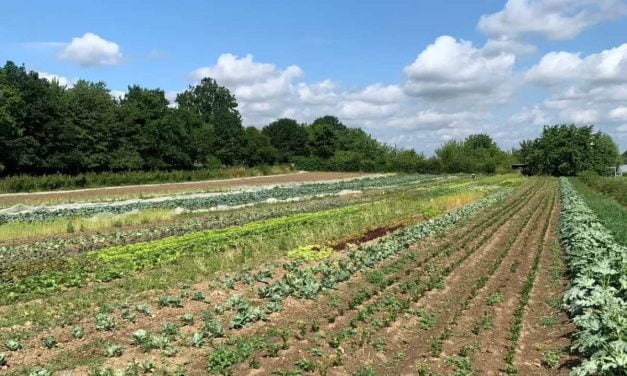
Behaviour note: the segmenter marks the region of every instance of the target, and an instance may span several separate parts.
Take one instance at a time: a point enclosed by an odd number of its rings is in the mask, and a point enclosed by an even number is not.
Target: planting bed
[[[327,198],[279,205],[273,213],[243,208],[230,212],[228,217],[216,214],[186,219],[170,237],[137,237],[138,241],[106,240],[103,247],[78,245],[69,234],[58,252],[45,249],[53,239],[22,244],[11,254],[26,255],[35,243],[44,256],[27,269],[16,256],[11,271],[5,271],[0,302],[0,362],[6,375],[32,374],[113,375],[161,374],[166,375],[496,375],[508,374],[537,375],[595,374],[582,371],[601,350],[608,359],[607,348],[593,348],[583,340],[592,335],[580,315],[591,315],[576,308],[582,295],[569,284],[582,285],[580,258],[590,259],[579,238],[573,236],[573,211],[582,210],[567,181],[547,178],[513,179],[507,176],[467,182],[422,176],[386,177],[388,184],[373,183],[373,191],[335,201]],[[594,360],[594,367],[613,365],[612,372],[622,370],[618,358],[603,363]],[[615,257],[619,248],[604,236],[605,253]],[[622,335],[607,328],[602,333],[609,343]],[[345,183],[335,183],[324,192],[345,189]],[[562,297],[567,290],[566,308],[563,312]],[[620,287],[614,303],[620,306]]]

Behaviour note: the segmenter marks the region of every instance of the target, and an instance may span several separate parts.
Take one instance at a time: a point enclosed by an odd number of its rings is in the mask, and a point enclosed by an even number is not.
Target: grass
[[[592,189],[584,183],[578,178],[571,178],[570,181],[585,202],[595,213],[603,225],[613,234],[616,241],[621,244],[627,246],[627,226],[624,225],[627,223],[627,208],[626,208],[613,199]]]
[[[35,222],[11,222],[0,225],[0,242],[6,242],[31,238],[73,233],[108,230],[126,226],[144,224],[161,221],[170,220],[178,216],[173,210],[159,209],[152,209],[137,213],[131,212],[119,215],[102,215],[89,218],[82,217],[72,218],[66,218],[49,221]]]
[[[612,198],[625,207],[627,207],[627,177],[603,177],[591,172],[585,172],[579,175],[579,180],[580,180],[596,191],[604,194]]]

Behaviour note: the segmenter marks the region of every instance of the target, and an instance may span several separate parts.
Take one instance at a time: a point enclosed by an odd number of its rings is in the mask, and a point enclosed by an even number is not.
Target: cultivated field
[[[617,375],[625,369],[610,348],[620,345],[624,303],[625,247],[617,243],[566,179],[503,175],[469,180],[467,176],[310,174],[248,179],[249,184],[238,181],[210,188],[234,188],[224,192],[181,194],[189,191],[139,187],[111,189],[111,199],[119,198],[123,189],[149,189],[160,198],[120,201],[106,199],[108,189],[90,190],[75,206],[58,206],[58,194],[0,214],[0,374],[9,375],[193,375],[215,374],[234,375],[540,375],[593,374],[602,367]]]

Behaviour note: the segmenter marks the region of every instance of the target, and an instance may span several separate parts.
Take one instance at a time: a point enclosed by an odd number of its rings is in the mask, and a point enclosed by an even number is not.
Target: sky
[[[122,96],[130,84],[162,89],[173,104],[177,93],[209,76],[235,93],[245,125],[261,127],[278,118],[289,117],[305,123],[326,114],[337,116],[344,124],[361,128],[387,144],[416,149],[429,155],[443,142],[477,133],[489,133],[502,148],[516,147],[521,140],[538,137],[544,125],[563,124],[591,125],[613,136],[621,152],[627,149],[627,0],[373,0],[177,1],[27,1],[4,2],[0,18],[0,61],[10,60],[70,87],[79,79],[105,82],[114,97]]]

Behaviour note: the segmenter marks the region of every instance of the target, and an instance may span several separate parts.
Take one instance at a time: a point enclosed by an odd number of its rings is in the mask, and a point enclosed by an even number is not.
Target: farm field
[[[5,207],[17,204],[29,205],[54,202],[59,203],[136,198],[155,197],[179,193],[202,192],[230,189],[243,186],[257,186],[261,185],[299,183],[351,178],[376,174],[371,174],[337,172],[296,172],[282,174],[237,178],[171,183],[135,185],[67,190],[21,193],[8,193],[0,194],[0,207]]]
[[[580,375],[594,374],[597,368],[620,372],[620,358],[610,350],[620,338],[620,309],[624,307],[621,273],[607,271],[609,278],[594,277],[595,263],[613,270],[624,267],[625,251],[595,217],[568,180],[542,177],[526,178],[513,174],[477,178],[451,175],[328,175],[296,184],[242,188],[205,195],[181,195],[137,202],[87,202],[75,207],[57,207],[54,203],[0,216],[0,375],[141,375],[271,375],[567,375],[574,367]],[[605,289],[607,308],[594,298],[597,286]],[[582,235],[596,237],[599,249],[584,246]],[[596,229],[590,234],[581,228],[582,215]],[[600,314],[600,326],[585,322]]]

